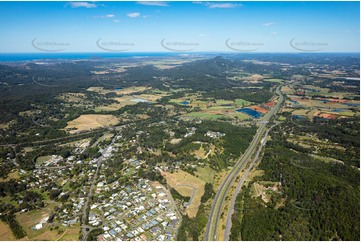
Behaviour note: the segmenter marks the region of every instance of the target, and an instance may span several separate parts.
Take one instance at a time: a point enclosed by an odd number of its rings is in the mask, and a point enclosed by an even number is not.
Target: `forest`
[[[263,175],[257,177],[245,187],[237,197],[232,223],[231,240],[355,240],[359,241],[360,227],[359,193],[360,189],[359,173],[358,169],[347,164],[323,162],[308,155],[308,151],[289,149],[286,145],[286,135],[280,130],[284,130],[295,124],[287,122],[282,126],[278,127],[271,132],[272,140],[268,142],[263,158],[257,168],[265,171]],[[259,197],[255,197],[253,185],[257,183],[274,182],[280,184],[280,191],[272,192],[270,201],[266,202]],[[335,129],[335,124],[329,124],[324,127],[318,125],[318,131],[311,127],[306,131],[311,132],[315,131],[319,135],[326,135],[327,126],[332,134],[331,126]],[[348,146],[354,141],[349,140]],[[328,134],[326,137],[331,138]]]

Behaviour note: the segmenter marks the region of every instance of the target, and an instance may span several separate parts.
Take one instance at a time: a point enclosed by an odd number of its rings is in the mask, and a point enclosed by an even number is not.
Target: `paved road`
[[[228,174],[223,182],[220,186],[218,190],[211,208],[210,214],[206,229],[205,240],[210,241],[217,240],[218,229],[219,225],[219,221],[224,208],[225,198],[235,180],[239,173],[245,166],[250,158],[254,153],[259,145],[261,140],[265,135],[267,129],[266,125],[273,115],[277,113],[284,101],[284,96],[280,92],[280,87],[278,87],[276,92],[279,97],[277,104],[263,117],[261,124],[256,133],[249,147],[242,156],[236,163],[236,164]]]
[[[261,146],[259,146],[259,148],[252,162],[245,172],[243,174],[241,178],[233,195],[230,207],[228,211],[227,219],[226,222],[226,226],[224,236],[224,241],[229,241],[230,233],[232,225],[232,216],[234,212],[234,207],[236,200],[237,196],[239,193],[245,181],[255,164],[258,160],[260,154],[267,141],[267,137],[269,132],[276,124],[274,125],[268,129],[263,139],[262,140]]]
[[[182,186],[189,187],[193,189],[192,194],[189,201],[185,204],[188,204],[185,206],[190,206],[188,205],[192,204],[194,198],[197,191],[197,188],[195,187],[191,184],[177,184],[179,185],[175,185],[173,188]]]
[[[87,240],[87,236],[90,231],[87,231],[88,226],[85,223],[88,216],[88,211],[89,203],[94,191],[96,183],[97,183],[99,171],[101,166],[102,162],[105,158],[104,155],[106,151],[107,153],[108,147],[112,146],[117,139],[117,136],[115,136],[110,144],[104,148],[104,150],[101,156],[96,159],[98,159],[97,164],[97,168],[94,176],[93,177],[92,183],[87,196],[85,203],[83,207],[82,218],[82,240],[85,241]]]

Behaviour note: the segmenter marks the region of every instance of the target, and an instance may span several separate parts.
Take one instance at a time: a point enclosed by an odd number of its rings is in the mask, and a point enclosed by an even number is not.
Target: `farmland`
[[[114,125],[118,123],[118,119],[115,117],[111,115],[102,115],[89,114],[85,115],[82,115],[76,119],[69,122],[66,128],[70,133],[74,133],[78,132],[83,131],[94,129],[101,127],[105,127]]]

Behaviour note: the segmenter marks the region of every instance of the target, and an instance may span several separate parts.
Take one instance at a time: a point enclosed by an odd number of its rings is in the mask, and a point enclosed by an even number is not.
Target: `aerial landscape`
[[[0,43],[0,241],[25,241],[45,240],[56,241],[274,241],[337,240],[360,241],[360,3],[356,2],[202,2],[150,1],[138,2],[75,1],[71,2],[0,2],[1,36]]]

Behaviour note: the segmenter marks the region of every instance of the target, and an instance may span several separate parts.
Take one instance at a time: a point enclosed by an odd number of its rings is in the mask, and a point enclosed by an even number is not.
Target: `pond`
[[[291,116],[295,119],[299,119],[303,120],[307,118],[306,117],[301,115],[293,115]]]
[[[262,115],[258,112],[252,109],[248,108],[242,108],[235,111],[238,112],[242,112],[254,118],[260,118],[261,116]]]
[[[354,107],[359,106],[361,105],[358,103],[344,103],[345,105],[350,106],[356,106]]]
[[[185,105],[189,105],[191,103],[188,101],[183,101],[181,102],[180,103],[180,104]]]

